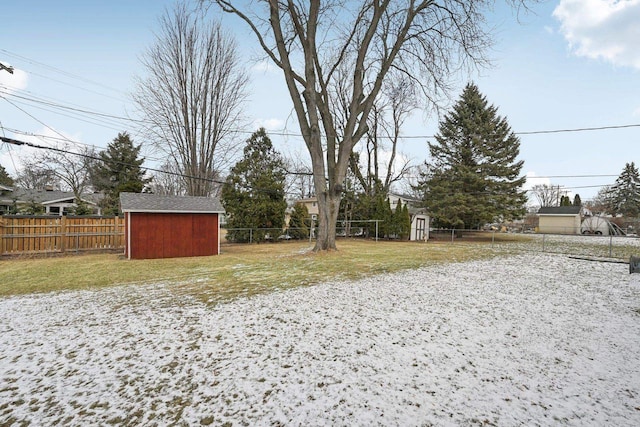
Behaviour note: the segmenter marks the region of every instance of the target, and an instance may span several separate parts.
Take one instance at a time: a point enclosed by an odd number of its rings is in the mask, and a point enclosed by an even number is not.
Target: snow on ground
[[[381,425],[388,426],[484,424],[495,425],[640,425],[640,274],[629,275],[627,265],[571,259],[564,256],[537,253],[477,262],[458,263],[375,277],[355,282],[332,283],[284,291],[211,306],[173,294],[170,285],[138,286],[0,299],[0,425],[110,425],[289,425],[300,426]]]

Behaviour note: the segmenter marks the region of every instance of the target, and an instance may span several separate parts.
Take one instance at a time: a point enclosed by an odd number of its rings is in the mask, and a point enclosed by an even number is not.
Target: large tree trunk
[[[341,196],[339,195],[325,193],[318,196],[319,216],[319,220],[318,231],[314,251],[336,250],[336,229],[335,225],[337,221],[340,206]]]

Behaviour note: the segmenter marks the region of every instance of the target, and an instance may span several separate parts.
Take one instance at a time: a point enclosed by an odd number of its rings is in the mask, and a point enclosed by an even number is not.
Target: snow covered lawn
[[[627,265],[578,260],[559,255],[537,253],[475,262],[458,263],[375,277],[355,282],[327,284],[278,292],[211,306],[174,294],[170,285],[135,286],[0,299],[0,425],[111,425],[399,425],[593,425],[640,426],[640,274],[629,275]]]

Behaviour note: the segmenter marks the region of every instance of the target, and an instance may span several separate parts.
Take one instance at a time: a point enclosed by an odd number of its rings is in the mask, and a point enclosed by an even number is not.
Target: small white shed
[[[538,232],[545,234],[580,234],[581,222],[581,206],[561,206],[559,207],[541,207],[538,212],[539,222]]]

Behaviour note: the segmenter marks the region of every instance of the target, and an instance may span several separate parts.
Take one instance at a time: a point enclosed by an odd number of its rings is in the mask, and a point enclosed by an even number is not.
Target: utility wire
[[[581,128],[565,129],[547,130],[531,131],[519,132],[515,132],[516,135],[535,135],[544,134],[563,133],[578,132],[595,131],[615,129],[619,129],[640,127],[640,124],[628,124],[624,125],[613,125],[609,126],[589,127]]]
[[[11,138],[0,136],[0,141],[17,146],[27,146],[33,148],[53,151],[64,154],[69,154],[94,160],[103,162],[105,160],[101,157],[85,153],[79,153],[55,147],[44,146],[25,141],[22,141]],[[199,177],[148,167],[140,166],[140,169],[155,172],[186,178],[197,179],[224,185],[224,181],[215,180],[215,179]],[[114,162],[123,166],[136,166],[129,163],[117,161]]]
[[[53,151],[64,154],[68,154],[103,162],[105,160],[101,157],[85,153],[79,153],[59,148],[43,146],[28,142],[0,136],[0,141],[17,146],[26,146],[38,149],[41,149]],[[185,178],[201,180],[223,185],[225,181],[208,178],[198,177],[175,172],[167,171],[149,167],[140,166],[140,169],[147,171],[160,173]],[[580,186],[572,187],[567,187],[563,186],[562,188],[566,190],[588,188],[601,188],[607,186],[608,184],[603,185]],[[251,188],[252,190],[265,193],[273,193],[273,191],[263,190],[264,189]],[[491,195],[494,193],[484,192],[472,193],[478,195]],[[117,164],[128,166],[135,166],[128,163],[116,161]],[[299,194],[296,192],[284,192],[287,194]],[[535,190],[530,189],[524,191],[531,192]]]
[[[103,83],[97,82],[86,78],[86,77],[71,73],[49,65],[43,63],[23,56],[0,48],[0,52],[4,53],[5,55],[19,59],[27,62],[53,71],[68,77],[78,80],[113,91],[114,92],[126,95],[126,93],[118,89],[108,86]],[[46,76],[42,77],[50,78]]]
[[[95,150],[103,150],[104,147],[73,140],[69,138],[63,137],[58,137],[38,134],[32,133],[6,127],[4,129],[15,134],[37,138],[43,141],[51,140],[52,141],[68,143],[78,147],[83,147]],[[150,161],[161,162],[166,161],[166,157],[162,158],[151,155],[145,154],[145,159]]]
[[[0,141],[17,146],[27,146],[32,148],[48,150],[64,154],[68,154],[103,162],[106,160],[101,157],[86,153],[79,153],[55,147],[44,146],[32,143],[26,141],[22,141],[11,138],[0,136]],[[225,181],[208,178],[194,176],[176,172],[168,171],[150,167],[139,166],[142,170],[159,173],[184,178],[200,180],[210,182],[221,185],[225,184]],[[249,187],[254,191],[270,194],[275,193],[272,191]],[[119,161],[115,161],[116,164],[127,166],[136,166],[129,163]],[[298,193],[286,192],[284,194],[296,194]]]
[[[5,98],[4,98],[7,102],[27,115],[42,125],[49,129],[53,132],[59,135],[64,138],[65,138],[65,136],[53,128],[49,126],[32,115],[9,100]]]
[[[27,91],[20,91],[32,94],[32,97],[28,97],[23,95],[19,95],[14,92],[8,92],[6,87],[2,86],[4,90],[0,90],[0,94],[24,100],[33,103],[43,104],[44,105],[84,114],[97,116],[105,118],[120,120],[124,121],[142,123],[150,123],[147,121],[139,120],[91,110],[79,106],[75,107],[64,105],[60,103],[47,100],[43,98],[39,98]]]
[[[3,129],[16,134],[35,137],[43,139],[48,139],[73,143],[71,144],[97,149],[104,149],[102,147],[71,140],[68,138],[63,138],[37,134],[22,131],[15,129],[4,127]],[[569,178],[616,178],[620,175],[612,174],[585,174],[581,175],[552,175],[530,176],[525,176],[526,180],[535,179]],[[307,172],[287,171],[288,174],[293,175],[313,176],[313,172]],[[160,161],[164,159],[147,156],[144,157],[147,159],[156,161]],[[409,176],[407,177],[417,178],[417,176]],[[597,188],[601,186],[593,186]]]
[[[3,87],[6,90],[0,91],[0,94],[17,98],[34,103],[38,103],[57,108],[88,115],[93,115],[98,117],[123,121],[138,124],[156,125],[153,122],[142,119],[137,119],[106,113],[95,111],[82,107],[75,107],[67,106],[58,102],[47,101],[41,98],[24,96],[9,92]],[[629,124],[591,127],[556,129],[513,132],[516,135],[538,135],[564,133],[571,133],[636,128],[640,128],[640,123],[636,124]],[[302,138],[303,134],[285,131],[283,128],[282,130],[273,130],[269,132],[272,135],[287,137],[295,137]],[[436,137],[433,135],[398,135],[398,139],[430,139]],[[254,132],[240,129],[230,129],[231,132],[242,134],[251,134]],[[389,136],[383,135],[376,135],[380,138],[386,138]]]

